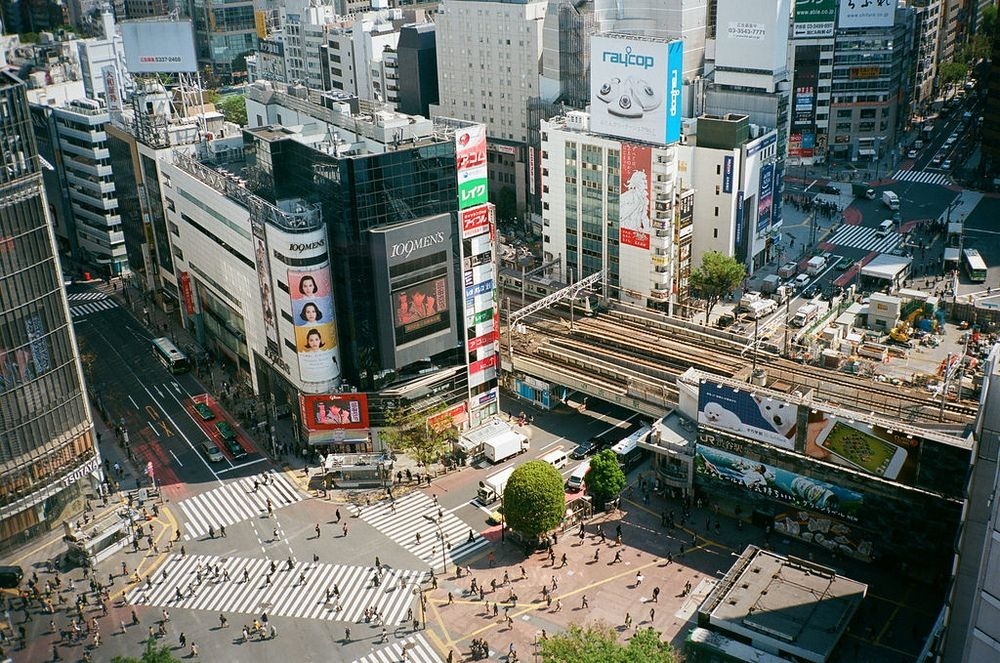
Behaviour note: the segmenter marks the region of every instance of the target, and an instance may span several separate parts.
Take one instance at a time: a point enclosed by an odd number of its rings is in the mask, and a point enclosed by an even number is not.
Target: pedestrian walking
[[[640,570],[639,572],[637,572],[635,583],[635,586],[637,589],[644,579],[644,577],[641,572]]]
[[[348,534],[348,526],[346,522],[345,522],[342,527],[343,537],[346,537]]]
[[[620,551],[616,551],[615,557],[612,563],[613,564],[622,562],[621,557],[621,551],[619,550]]]
[[[658,586],[653,588],[652,593],[652,602],[657,603],[658,603],[658,597],[660,592],[660,588]]]
[[[320,531],[320,526],[321,525],[317,524],[315,525],[315,529],[316,539],[320,538],[321,530]]]
[[[335,514],[336,522],[340,522],[341,518],[341,514],[339,508],[335,511]]]
[[[649,621],[652,622],[654,621],[655,612],[655,608],[651,608],[650,610],[649,617]]]
[[[631,614],[627,612],[625,616],[624,623],[626,629],[627,629],[631,628],[632,620]]]
[[[581,604],[581,609],[585,609],[589,608],[589,603],[586,595],[585,593],[582,597]]]

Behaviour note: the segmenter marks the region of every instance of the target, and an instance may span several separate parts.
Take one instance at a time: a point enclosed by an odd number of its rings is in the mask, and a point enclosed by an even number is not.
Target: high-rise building
[[[17,545],[79,514],[82,494],[96,487],[101,466],[84,385],[83,372],[62,280],[29,113],[24,84],[10,72],[0,71],[0,549]]]
[[[386,62],[389,92],[394,82],[398,88],[397,95],[397,109],[404,113],[430,116],[429,106],[437,103],[439,98],[436,53],[436,27],[433,22],[407,24],[401,27],[398,45],[395,54],[386,54]],[[389,69],[391,61],[395,62],[394,71]]]
[[[528,139],[527,100],[539,96],[539,75],[542,50],[543,27],[547,5],[547,0],[446,0],[440,4],[436,19],[439,102],[431,106],[431,115],[456,118],[486,125],[489,144],[489,168],[490,188],[499,201],[504,197],[516,200],[515,207],[503,205],[497,210],[503,216],[514,216],[525,209],[527,202],[527,143]]]
[[[214,3],[210,0],[191,0],[186,10],[194,23],[196,49],[199,67],[208,69],[213,75],[227,81],[241,77],[245,69],[244,57],[256,50],[258,37],[253,0],[235,0],[223,3]]]

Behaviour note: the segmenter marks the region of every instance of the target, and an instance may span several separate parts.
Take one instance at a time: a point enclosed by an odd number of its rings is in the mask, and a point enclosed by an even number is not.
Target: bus
[[[164,366],[172,373],[176,374],[186,372],[190,370],[190,363],[187,356],[177,348],[169,338],[163,337],[155,338],[151,341],[154,352]]]
[[[639,440],[645,437],[651,430],[649,426],[643,425],[640,429],[632,433],[613,446],[612,449],[616,455],[619,463],[625,473],[629,472],[644,460],[646,455],[646,450],[638,446]]]
[[[963,266],[970,281],[975,282],[984,282],[987,277],[987,266],[977,249],[965,249],[963,252]]]

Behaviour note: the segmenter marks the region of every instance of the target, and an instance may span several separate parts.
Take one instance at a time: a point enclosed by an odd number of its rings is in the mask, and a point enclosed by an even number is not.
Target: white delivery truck
[[[528,450],[529,446],[528,439],[523,435],[513,430],[511,430],[503,434],[483,442],[483,454],[486,459],[495,464]]]
[[[791,325],[799,328],[804,327],[817,317],[819,310],[818,306],[814,304],[807,304],[800,307],[796,312],[790,322]]]
[[[899,199],[896,193],[892,191],[884,191],[882,195],[882,202],[892,211],[899,210],[900,206]]]
[[[771,299],[762,299],[751,304],[747,310],[747,315],[749,318],[754,320],[759,319],[771,313],[777,309],[777,302]]]
[[[767,295],[770,295],[776,292],[777,288],[781,285],[781,279],[777,274],[773,274],[762,279],[761,286],[761,292]]]
[[[814,256],[807,261],[806,268],[806,273],[810,275],[816,275],[821,271],[826,264],[826,259],[821,256]]]
[[[516,467],[512,466],[479,482],[479,486],[477,500],[484,506],[489,506],[500,501],[507,482]]]
[[[739,306],[742,311],[749,311],[753,304],[762,300],[762,293],[755,291],[748,291],[743,294],[740,299]]]

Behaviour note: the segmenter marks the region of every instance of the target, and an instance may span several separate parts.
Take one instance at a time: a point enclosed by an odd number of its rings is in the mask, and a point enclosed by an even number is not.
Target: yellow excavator
[[[909,323],[903,320],[899,325],[890,330],[889,336],[892,340],[902,344],[910,342],[911,330]]]

